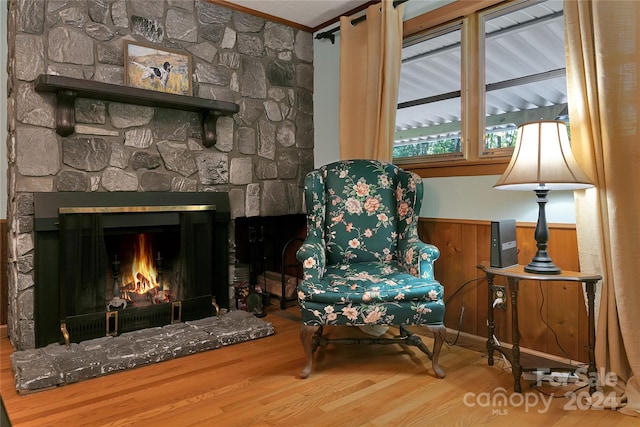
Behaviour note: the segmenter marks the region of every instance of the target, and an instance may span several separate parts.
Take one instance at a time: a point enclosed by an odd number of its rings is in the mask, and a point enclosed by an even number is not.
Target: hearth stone
[[[103,375],[176,358],[268,336],[275,333],[272,324],[243,311],[231,311],[218,317],[212,317],[125,333],[116,337],[108,336],[82,342],[78,344],[72,343],[69,349],[64,345],[52,344],[42,348],[17,351],[10,356],[16,389],[20,393],[33,392],[97,377]]]

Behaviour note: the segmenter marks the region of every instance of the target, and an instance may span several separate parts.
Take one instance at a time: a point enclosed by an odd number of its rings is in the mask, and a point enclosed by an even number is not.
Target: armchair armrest
[[[407,241],[401,242],[398,249],[400,262],[404,265],[411,274],[421,278],[435,280],[434,273],[434,262],[440,257],[440,252],[438,248],[431,244],[425,243],[417,239],[412,239]]]
[[[323,239],[313,236],[308,236],[300,247],[296,253],[296,257],[303,264],[303,270],[304,280],[312,280],[317,281],[321,279],[324,275],[326,263],[326,245]]]

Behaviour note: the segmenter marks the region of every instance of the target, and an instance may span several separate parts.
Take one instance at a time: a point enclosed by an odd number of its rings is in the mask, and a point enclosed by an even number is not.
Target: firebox
[[[78,342],[93,338],[211,316],[229,300],[228,255],[229,202],[227,193],[38,193],[34,194],[35,234],[34,277],[35,282],[34,311],[36,348],[55,342]]]

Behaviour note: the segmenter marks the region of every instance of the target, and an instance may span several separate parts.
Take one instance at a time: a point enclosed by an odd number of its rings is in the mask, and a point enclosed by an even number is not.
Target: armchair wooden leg
[[[313,356],[318,346],[318,339],[322,332],[322,326],[315,326],[301,325],[300,336],[306,358],[306,365],[300,373],[300,379],[306,379],[309,375],[312,368]]]
[[[424,344],[419,336],[409,331],[405,325],[400,325],[400,335],[407,338],[407,344],[417,346],[421,351],[427,355],[432,362],[433,370],[438,378],[445,378],[445,372],[439,366],[438,359],[440,351],[446,336],[446,328],[444,325],[436,326],[432,326],[426,325],[429,330],[433,333],[434,339],[433,352]]]
[[[440,367],[438,360],[440,352],[446,336],[446,328],[443,324],[439,326],[428,326],[429,330],[433,332],[434,338],[434,343],[432,357],[432,363],[433,369],[435,373],[438,378],[444,378],[446,374]]]

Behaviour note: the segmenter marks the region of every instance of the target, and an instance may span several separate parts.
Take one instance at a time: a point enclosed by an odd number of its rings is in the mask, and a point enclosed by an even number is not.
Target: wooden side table
[[[512,365],[512,371],[514,379],[514,392],[521,392],[521,377],[523,369],[520,363],[520,354],[517,304],[519,280],[546,281],[568,281],[585,283],[587,295],[588,315],[588,348],[589,366],[587,371],[590,385],[588,393],[592,394],[596,391],[595,382],[596,369],[595,360],[595,313],[594,308],[595,286],[598,281],[602,280],[602,276],[564,270],[559,274],[550,275],[525,272],[522,264],[504,268],[495,268],[485,261],[477,265],[477,268],[485,272],[489,286],[488,299],[488,338],[487,342],[488,358],[488,363],[491,367],[494,362],[494,351],[497,351],[507,357]],[[510,295],[512,315],[512,347],[511,352],[497,344],[494,339],[495,326],[494,321],[493,292],[495,275],[507,278]]]

